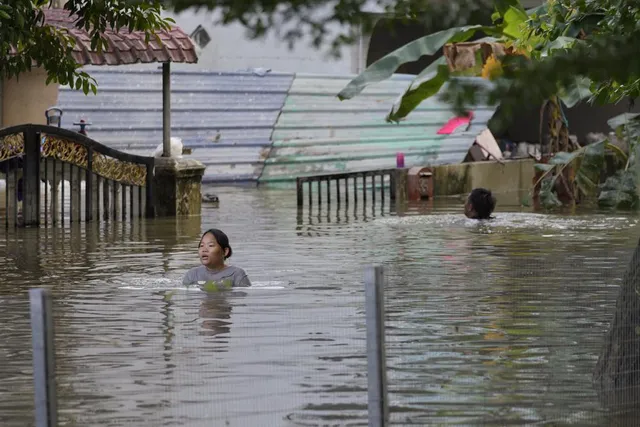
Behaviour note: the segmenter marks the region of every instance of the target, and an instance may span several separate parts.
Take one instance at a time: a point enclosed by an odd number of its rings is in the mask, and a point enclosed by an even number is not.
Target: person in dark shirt
[[[492,214],[496,205],[496,200],[490,191],[484,188],[475,188],[469,194],[464,206],[464,213],[467,218],[482,220],[485,219],[492,219],[491,213]]]

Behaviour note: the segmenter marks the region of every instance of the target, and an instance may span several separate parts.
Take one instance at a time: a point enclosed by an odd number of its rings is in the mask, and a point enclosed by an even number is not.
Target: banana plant
[[[340,101],[354,98],[368,86],[390,78],[401,65],[418,60],[420,57],[437,53],[445,44],[463,42],[468,40],[477,33],[481,32],[490,36],[482,40],[497,42],[516,47],[527,56],[538,57],[548,55],[552,50],[569,48],[574,43],[578,42],[578,38],[567,36],[568,30],[550,41],[527,28],[527,21],[545,11],[544,6],[529,10],[525,10],[518,0],[505,0],[496,2],[496,10],[493,16],[494,26],[472,25],[452,28],[419,38],[399,48],[373,63],[360,74],[349,82],[338,94]],[[444,56],[437,59],[416,76],[404,93],[399,97],[386,117],[387,122],[400,122],[423,101],[439,93],[444,84],[462,74],[450,71]],[[578,79],[572,87],[564,88],[559,96],[569,108],[591,94],[588,90],[590,82]]]
[[[564,185],[568,188],[573,188],[580,194],[573,194],[574,203],[581,196],[596,198],[599,206],[620,209],[634,209],[640,207],[640,201],[637,190],[640,153],[640,114],[623,114],[612,118],[608,122],[609,126],[614,130],[617,138],[626,141],[628,148],[628,154],[620,147],[607,138],[574,151],[570,153],[566,152],[559,152],[549,159],[548,163],[540,163],[535,165],[536,170],[542,173],[533,187],[540,185],[539,199],[542,205],[546,208],[558,207],[562,205],[558,197],[558,187]],[[616,158],[618,167],[614,174],[607,177],[605,181],[601,183],[605,160],[605,156],[608,151]],[[565,174],[567,170],[575,171],[570,174]]]

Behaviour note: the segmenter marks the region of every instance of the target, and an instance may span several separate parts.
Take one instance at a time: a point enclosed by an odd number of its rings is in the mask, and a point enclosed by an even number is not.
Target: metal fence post
[[[365,294],[366,332],[367,360],[368,398],[368,427],[383,427],[387,425],[389,419],[388,414],[387,384],[386,371],[384,313],[384,287],[385,279],[383,266],[369,266],[364,270]]]
[[[57,427],[57,411],[56,392],[53,329],[53,325],[51,299],[49,291],[44,289],[30,289],[29,293],[30,299],[30,311],[32,335],[35,412],[35,427]]]

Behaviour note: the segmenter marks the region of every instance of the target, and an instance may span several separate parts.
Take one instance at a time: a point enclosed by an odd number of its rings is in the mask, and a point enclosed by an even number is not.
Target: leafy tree
[[[81,71],[71,54],[75,45],[75,40],[63,29],[59,29],[46,24],[43,9],[52,5],[52,0],[9,0],[0,3],[0,54],[4,59],[0,63],[0,77],[11,78],[30,70],[35,66],[41,66],[48,74],[48,82],[68,84],[87,93],[90,91],[97,92],[96,81],[85,72]],[[148,40],[159,29],[168,29],[173,20],[161,17],[162,3],[158,1],[131,2],[124,0],[103,0],[99,1],[69,0],[63,5],[64,9],[78,17],[77,27],[86,29],[90,34],[92,48],[99,52],[107,45],[102,35],[107,28],[121,29],[126,28],[130,31],[144,31]]]

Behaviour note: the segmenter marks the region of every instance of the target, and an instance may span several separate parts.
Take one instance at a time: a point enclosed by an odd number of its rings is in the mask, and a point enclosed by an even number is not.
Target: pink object
[[[468,116],[461,116],[450,119],[443,127],[438,130],[437,134],[450,134],[456,131],[460,127],[464,126],[468,126],[470,122],[474,116],[473,112],[469,112]]]
[[[396,167],[399,168],[403,168],[405,167],[405,163],[404,154],[400,152],[399,151],[396,155]]]

